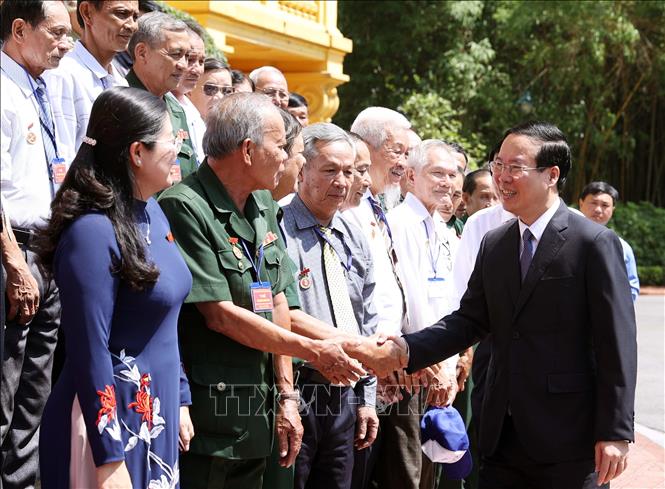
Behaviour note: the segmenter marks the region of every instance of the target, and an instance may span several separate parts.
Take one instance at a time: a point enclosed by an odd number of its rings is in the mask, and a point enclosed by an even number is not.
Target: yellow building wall
[[[336,88],[350,79],[343,71],[344,56],[352,51],[352,41],[344,37],[337,27],[337,1],[250,0],[238,1],[216,0],[168,0],[168,4],[192,15],[206,29],[226,55],[232,67],[248,73],[259,66],[270,65],[277,67],[286,75],[290,91],[300,93],[308,100],[311,122],[330,121],[340,105]]]

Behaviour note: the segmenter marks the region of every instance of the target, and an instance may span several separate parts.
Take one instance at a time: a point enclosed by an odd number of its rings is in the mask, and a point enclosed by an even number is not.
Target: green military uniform
[[[191,443],[190,452],[181,456],[181,480],[187,489],[229,487],[260,488],[266,457],[270,455],[273,439],[273,372],[270,354],[241,345],[224,335],[210,330],[195,304],[201,302],[231,301],[236,305],[252,311],[250,284],[257,281],[255,270],[242,245],[243,241],[258,268],[257,251],[269,236],[273,241],[265,245],[259,280],[270,282],[273,296],[285,291],[294,281],[293,266],[284,249],[276,217],[279,208],[267,191],[256,191],[249,195],[242,215],[212,170],[204,160],[198,171],[160,196],[159,202],[168,218],[177,244],[193,276],[193,286],[180,314],[179,327],[182,360],[189,379],[192,396],[190,411],[196,434]],[[263,312],[260,316],[272,321],[271,312]],[[293,297],[286,298],[293,304]]]
[[[174,136],[179,137],[182,141],[182,146],[178,155],[178,160],[180,167],[182,180],[197,169],[197,158],[189,132],[189,127],[185,111],[174,96],[170,94],[166,94],[163,98],[167,106],[174,132]],[[127,74],[126,79],[130,87],[147,90],[143,83],[139,79],[132,68]]]
[[[460,237],[463,231],[464,223],[465,222],[453,215],[450,220],[446,223],[448,228],[454,228],[457,237]]]

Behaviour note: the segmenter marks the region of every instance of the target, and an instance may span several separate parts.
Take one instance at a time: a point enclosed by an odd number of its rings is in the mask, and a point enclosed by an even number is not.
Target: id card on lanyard
[[[437,299],[445,297],[446,293],[446,281],[444,277],[438,276],[438,265],[440,254],[440,245],[437,238],[434,244],[436,248],[436,259],[434,256],[431,245],[428,227],[426,222],[423,221],[427,238],[426,244],[428,249],[430,263],[433,274],[433,276],[428,277],[427,281],[428,289],[428,298],[433,299]],[[434,233],[434,237],[436,238],[436,233]]]
[[[261,313],[272,312],[274,307],[271,285],[270,281],[261,281],[260,275],[263,261],[264,251],[264,244],[260,245],[256,261],[254,261],[244,240],[242,240],[243,248],[252,266],[256,273],[256,277],[257,281],[250,284],[250,295],[252,302],[253,313]]]
[[[179,159],[176,159],[175,163],[171,165],[170,171],[170,175],[174,184],[180,182],[182,179],[182,175],[181,170],[180,163]]]

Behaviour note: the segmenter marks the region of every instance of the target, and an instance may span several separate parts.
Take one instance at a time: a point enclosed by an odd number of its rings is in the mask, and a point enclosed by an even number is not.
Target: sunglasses
[[[212,84],[203,84],[203,91],[206,96],[214,96],[221,91],[222,95],[226,96],[231,94],[235,92],[235,88],[232,86],[224,86]]]

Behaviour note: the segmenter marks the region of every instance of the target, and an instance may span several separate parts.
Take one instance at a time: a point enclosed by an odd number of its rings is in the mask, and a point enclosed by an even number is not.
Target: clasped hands
[[[422,388],[427,389],[427,403],[436,406],[445,406],[451,404],[457,392],[456,379],[448,374],[443,367],[443,363],[436,364],[412,374],[407,374],[404,369],[408,363],[408,349],[406,341],[401,336],[387,336],[380,333],[369,337],[342,335],[330,340],[330,349],[335,352],[336,359],[332,362],[319,360],[312,364],[334,384],[349,385],[368,373],[376,375],[379,380],[379,387],[377,394],[383,402],[392,403],[402,398],[402,390],[415,394]]]

